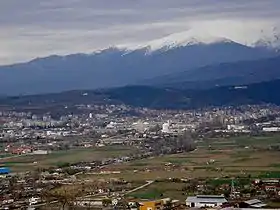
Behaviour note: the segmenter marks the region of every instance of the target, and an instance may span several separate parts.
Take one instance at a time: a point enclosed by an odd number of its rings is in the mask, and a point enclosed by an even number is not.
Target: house
[[[199,195],[195,196],[191,196],[186,199],[186,206],[189,207],[195,208],[210,207],[217,207],[221,206],[226,203],[228,202],[225,198],[224,196],[220,195]]]
[[[160,210],[168,206],[171,207],[175,207],[180,205],[180,204],[179,200],[173,200],[169,198],[163,198],[165,199],[155,200],[151,200],[133,201],[129,202],[129,204],[130,210]]]
[[[140,202],[139,205],[140,203],[140,208],[138,209],[143,210],[157,210],[162,208],[164,204],[163,201],[164,200],[156,200],[154,201],[148,201]]]
[[[140,206],[141,205],[137,202],[129,202],[128,205],[130,210],[139,210]]]
[[[49,151],[45,150],[35,150],[35,152],[34,150],[32,154],[37,155],[45,155],[49,154]]]
[[[34,197],[33,197],[29,199],[29,203],[30,207],[32,205],[34,205],[40,202],[41,201],[40,198]]]
[[[267,206],[266,204],[261,201],[257,199],[250,199],[252,200],[248,200],[240,203],[239,206],[241,208],[262,208]]]
[[[76,205],[74,206],[85,207],[102,207],[103,205],[103,200],[101,199],[83,199],[79,200],[74,203]]]
[[[255,208],[239,208],[229,207],[227,208],[223,208],[219,210],[255,210]],[[274,209],[262,208],[258,208],[258,210],[276,210]]]

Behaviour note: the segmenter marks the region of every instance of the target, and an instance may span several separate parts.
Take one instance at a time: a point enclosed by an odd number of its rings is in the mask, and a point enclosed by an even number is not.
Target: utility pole
[[[230,196],[231,198],[235,198],[235,190],[234,181],[232,178],[231,185],[231,192]]]

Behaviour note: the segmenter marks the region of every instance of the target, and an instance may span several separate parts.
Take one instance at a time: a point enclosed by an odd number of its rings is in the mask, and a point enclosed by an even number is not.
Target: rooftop
[[[254,208],[259,208],[264,207],[267,205],[261,201],[257,199],[250,199],[252,200],[248,200],[243,203],[245,203],[249,205]]]
[[[191,196],[186,199],[186,202],[197,203],[224,203],[228,202],[225,198],[224,196],[218,195],[200,195],[196,196]]]

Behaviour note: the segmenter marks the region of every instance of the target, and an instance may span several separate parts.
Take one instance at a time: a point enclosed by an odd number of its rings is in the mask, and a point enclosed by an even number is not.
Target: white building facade
[[[188,207],[195,208],[212,207],[219,207],[223,205],[223,204],[228,202],[225,198],[224,196],[218,195],[199,195],[195,196],[191,196],[186,199],[186,206]]]

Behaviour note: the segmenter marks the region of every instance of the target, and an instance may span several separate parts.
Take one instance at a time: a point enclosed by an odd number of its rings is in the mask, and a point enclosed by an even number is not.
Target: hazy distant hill
[[[280,105],[280,97],[279,93],[280,85],[280,80],[273,80],[273,81],[258,83],[245,86],[229,86],[203,90],[182,90],[166,88],[144,87],[139,86],[133,87],[128,87],[116,88],[106,92],[110,99],[118,100],[126,104],[137,106],[141,106],[157,108],[197,108],[211,106],[224,106],[229,105],[252,104],[271,103]]]
[[[144,86],[128,86],[117,88],[113,88],[101,90],[87,91],[71,91],[54,94],[39,95],[31,96],[10,97],[0,99],[0,105],[25,106],[33,106],[40,105],[40,107],[58,104],[62,105],[73,104],[85,104],[98,103],[105,104],[112,103],[125,104],[138,107],[161,108],[183,108],[197,108],[209,106],[223,106],[230,105],[251,104],[272,103],[280,105],[279,88],[280,90],[280,80],[273,80],[275,81],[263,82],[241,87],[230,86],[226,87],[221,87],[204,90],[181,90],[166,88],[160,88]]]

